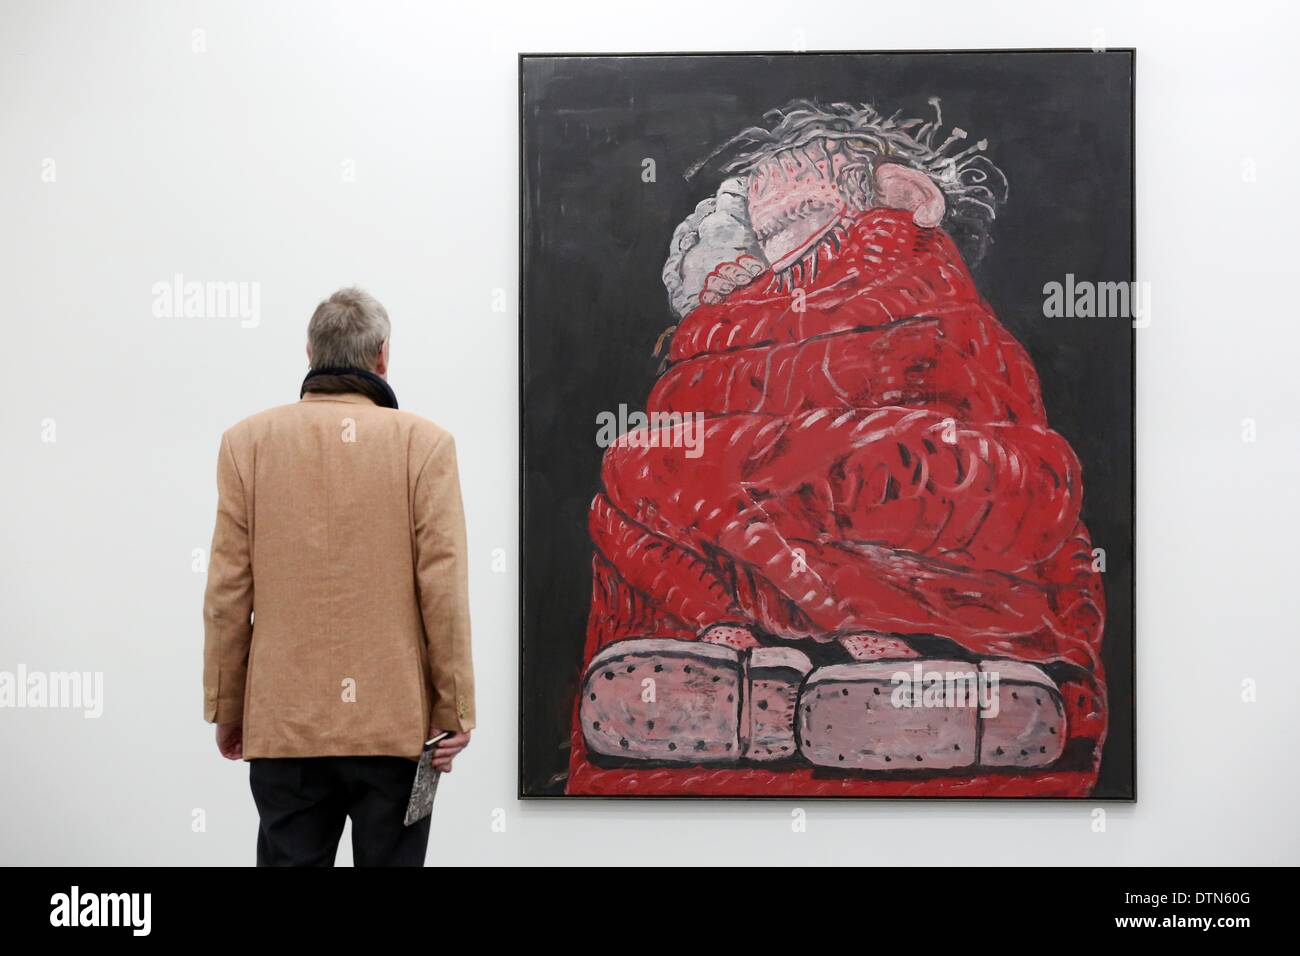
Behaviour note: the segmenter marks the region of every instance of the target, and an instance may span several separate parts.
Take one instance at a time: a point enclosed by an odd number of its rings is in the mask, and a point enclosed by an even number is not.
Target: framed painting
[[[521,634],[519,790],[521,797],[1134,799],[1134,330],[1150,319],[1150,294],[1134,279],[1134,51],[1021,51],[670,55],[522,55],[521,60]]]

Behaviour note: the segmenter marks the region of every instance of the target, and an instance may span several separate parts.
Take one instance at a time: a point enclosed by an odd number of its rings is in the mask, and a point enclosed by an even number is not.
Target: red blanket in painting
[[[974,655],[1053,665],[1066,705],[1074,764],[1033,773],[984,770],[903,780],[879,774],[831,774],[804,767],[604,768],[591,764],[575,723],[567,791],[571,794],[933,796],[1083,796],[1092,790],[1106,725],[1105,683],[1099,655],[1105,601],[1087,530],[1079,519],[1082,490],[1080,464],[1066,441],[1047,426],[1037,375],[1027,354],[982,299],[947,233],[915,226],[908,212],[872,208],[854,220],[838,253],[796,294],[772,289],[770,273],[689,314],[674,333],[667,370],[653,388],[645,411],[705,415],[698,458],[668,440],[623,442],[607,450],[589,524],[594,550],[594,577],[584,661],[610,642],[636,637],[695,638],[713,623],[741,624],[770,641],[829,642],[856,634],[943,637]]]

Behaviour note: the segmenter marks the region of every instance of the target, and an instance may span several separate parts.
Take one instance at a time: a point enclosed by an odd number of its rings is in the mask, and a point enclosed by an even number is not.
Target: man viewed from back
[[[390,323],[383,305],[356,288],[341,290],[319,305],[308,324],[308,371],[298,402],[251,416],[222,435],[217,472],[219,501],[205,596],[205,720],[216,723],[217,746],[225,758],[250,761],[250,786],[260,815],[257,865],[332,865],[345,819],[350,816],[356,865],[423,865],[431,819],[406,827],[402,822],[423,741],[444,731],[454,733],[435,750],[435,767],[447,773],[475,723],[467,583],[466,536],[453,437],[433,422],[401,410],[387,381]]]

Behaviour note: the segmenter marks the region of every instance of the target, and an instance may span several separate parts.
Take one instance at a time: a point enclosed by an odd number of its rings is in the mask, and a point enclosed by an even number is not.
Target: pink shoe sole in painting
[[[608,646],[591,660],[585,676],[579,715],[588,751],[601,757],[669,764],[721,765],[751,762],[802,761],[829,768],[881,771],[954,770],[975,766],[1030,769],[1050,766],[1062,753],[1066,733],[1064,709],[1056,684],[1038,667],[1014,661],[963,662],[929,659],[843,664],[814,669],[805,653],[790,647],[736,648],[725,644],[649,638],[625,640]]]
[[[797,754],[794,725],[799,686],[812,668],[806,655],[792,648],[757,648],[742,651],[725,644],[650,638],[628,640],[612,644],[594,657],[587,669],[579,712],[589,752],[609,757],[691,764],[733,763],[742,758],[760,761],[790,759]]]
[[[1041,669],[1025,663],[1003,660],[971,662],[928,659],[834,665],[813,671],[800,696],[798,733],[801,755],[818,766],[878,771],[948,770],[977,767],[1042,769],[1060,758],[1066,735],[1064,705],[1056,684]]]

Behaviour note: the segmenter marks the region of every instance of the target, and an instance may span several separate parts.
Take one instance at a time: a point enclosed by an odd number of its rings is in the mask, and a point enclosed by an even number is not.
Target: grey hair
[[[339,290],[318,305],[309,322],[308,335],[312,368],[335,368],[350,367],[372,369],[391,331],[390,321],[384,306],[362,289],[355,286]]]
[[[747,173],[764,160],[791,148],[824,138],[839,141],[849,156],[859,160],[842,170],[839,187],[846,200],[855,208],[865,208],[871,200],[873,171],[883,161],[905,165],[927,174],[944,193],[947,209],[944,223],[975,260],[981,257],[989,241],[989,229],[998,208],[1007,200],[1008,186],[1004,173],[983,154],[989,144],[983,139],[964,149],[949,151],[950,147],[967,139],[967,131],[954,126],[940,144],[934,144],[943,122],[939,98],[931,97],[928,101],[935,111],[935,119],[901,118],[898,112],[887,117],[866,103],[834,103],[826,105],[811,100],[798,100],[764,114],[769,127],[752,127],[737,134],[686,173],[688,180],[711,162],[721,160],[724,173]]]

